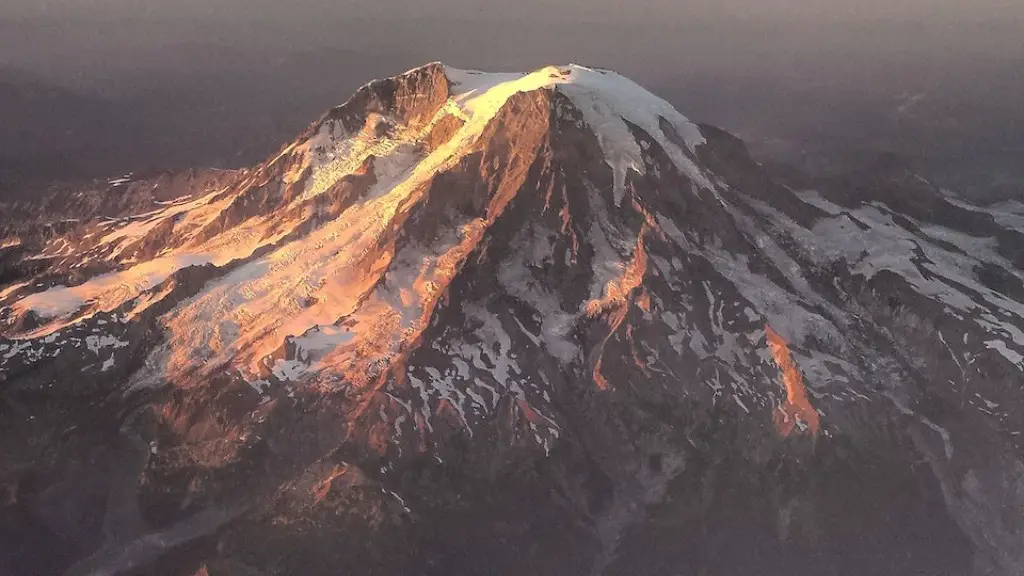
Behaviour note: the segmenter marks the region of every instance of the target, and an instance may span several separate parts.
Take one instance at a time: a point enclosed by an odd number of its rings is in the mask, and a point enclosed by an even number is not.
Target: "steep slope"
[[[460,71],[433,64],[366,86],[271,159],[204,195],[176,200],[145,213],[77,223],[36,251],[18,248],[17,273],[1,291],[0,394],[3,400],[1,480],[7,487],[0,538],[12,544],[0,562],[15,571],[269,574],[282,573],[478,574],[788,574],[797,570],[835,574],[1013,574],[1024,568],[1022,429],[1024,393],[1024,225],[1014,209],[976,208],[909,176],[808,191],[789,189],[750,160],[741,141],[711,127],[697,125],[634,83],[609,71],[570,66],[509,75]],[[47,566],[34,553],[42,540],[58,551]]]

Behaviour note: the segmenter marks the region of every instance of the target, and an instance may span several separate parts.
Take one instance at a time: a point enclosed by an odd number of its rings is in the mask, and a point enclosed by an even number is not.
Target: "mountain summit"
[[[689,121],[663,100],[615,72],[569,65],[522,74],[485,74],[435,63],[365,86],[265,163],[203,182],[214,186],[156,201],[159,182],[111,181],[88,219],[9,222],[0,253],[0,486],[0,573],[403,574],[1017,574],[1024,569],[1024,385],[1024,204],[977,207],[904,171],[799,186],[752,161],[741,141],[718,129]],[[111,201],[141,190],[153,195],[148,208]]]

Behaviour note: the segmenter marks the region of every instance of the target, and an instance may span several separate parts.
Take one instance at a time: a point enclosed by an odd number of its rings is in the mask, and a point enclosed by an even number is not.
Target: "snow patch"
[[[88,349],[98,356],[102,349],[111,347],[115,349],[127,347],[129,343],[110,335],[90,335],[85,338],[86,346]]]
[[[1016,366],[1019,370],[1024,371],[1024,356],[1008,347],[1004,341],[998,340],[992,340],[984,342],[986,348],[991,349],[996,351],[1009,361],[1012,364]]]

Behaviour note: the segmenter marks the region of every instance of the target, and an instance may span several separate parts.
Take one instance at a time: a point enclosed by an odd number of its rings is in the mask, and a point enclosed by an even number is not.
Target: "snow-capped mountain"
[[[794,574],[1020,574],[1024,564],[1024,204],[977,207],[905,171],[802,187],[752,162],[739,139],[689,120],[659,98],[614,72],[577,66],[549,67],[527,74],[485,74],[432,64],[366,86],[262,165],[206,180],[185,194],[157,195],[161,183],[114,180],[82,219],[8,221],[0,253],[0,530],[0,572],[90,574]],[[67,214],[75,214],[78,196],[67,194]]]

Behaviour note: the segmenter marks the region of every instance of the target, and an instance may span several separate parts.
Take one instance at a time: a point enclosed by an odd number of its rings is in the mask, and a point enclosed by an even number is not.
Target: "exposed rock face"
[[[10,242],[0,310],[0,573],[340,574],[1017,574],[1024,570],[1024,297],[1024,205],[978,208],[903,176],[813,190],[792,190],[752,161],[740,141],[714,128],[693,124],[658,98],[610,71],[551,67],[526,75],[488,75],[431,65],[365,87],[274,157],[207,193],[73,224],[29,244]]]

